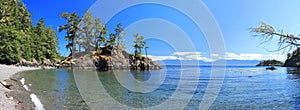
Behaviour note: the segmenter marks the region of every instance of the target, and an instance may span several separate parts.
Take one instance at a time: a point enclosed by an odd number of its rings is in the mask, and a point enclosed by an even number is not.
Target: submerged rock
[[[266,70],[276,70],[276,68],[274,67],[270,67],[266,68]]]

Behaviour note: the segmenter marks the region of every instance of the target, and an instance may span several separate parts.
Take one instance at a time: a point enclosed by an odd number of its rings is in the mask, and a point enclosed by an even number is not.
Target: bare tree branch
[[[261,25],[259,27],[255,28],[251,28],[251,31],[249,32],[256,33],[252,36],[259,36],[261,41],[261,44],[259,45],[270,43],[270,41],[276,37],[279,37],[278,44],[278,49],[274,51],[279,51],[283,50],[284,51],[288,49],[288,51],[295,47],[300,47],[300,44],[296,42],[299,41],[300,41],[300,37],[297,36],[297,37],[291,34],[284,34],[283,30],[278,31],[280,32],[276,32],[276,30],[270,25],[265,24],[267,23],[261,23]]]

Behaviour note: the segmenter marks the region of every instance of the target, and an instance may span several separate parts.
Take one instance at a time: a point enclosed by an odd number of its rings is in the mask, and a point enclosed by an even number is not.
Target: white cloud
[[[190,55],[201,55],[201,52],[174,52],[173,55],[183,56]]]
[[[168,60],[179,60],[179,58],[175,56],[155,56],[149,55],[147,56],[153,60],[153,61],[157,61]]]
[[[220,57],[220,55],[218,54],[211,54],[212,57]]]
[[[282,61],[286,60],[287,57],[283,55],[273,54],[269,54],[268,56],[273,59],[279,60]]]
[[[226,56],[225,54],[223,58],[222,55],[216,54],[211,54],[211,57],[206,57],[200,52],[174,52],[172,55],[168,56],[158,56],[148,55],[149,57],[150,58],[155,61],[168,60],[201,60],[207,62],[211,62],[215,61],[219,59],[234,60],[264,60],[275,59],[280,61],[284,61],[286,58],[286,56],[278,54],[266,54],[268,55],[262,54],[244,53],[238,54],[231,52],[226,52]]]
[[[175,52],[170,56],[154,56],[150,55],[149,57],[153,60],[155,61],[166,60],[200,60],[208,62],[210,62],[215,61],[209,58],[205,57],[202,56],[201,52]]]
[[[226,52],[226,55],[225,59],[230,60],[234,60],[232,59],[239,60],[266,60],[273,59],[281,61],[284,61],[286,58],[286,56],[277,54],[270,54],[266,55],[262,54],[253,54],[245,53],[239,54],[228,52]]]
[[[176,56],[181,60],[200,60],[208,62],[210,62],[215,61],[211,59],[203,56],[201,52],[176,52],[172,54]]]

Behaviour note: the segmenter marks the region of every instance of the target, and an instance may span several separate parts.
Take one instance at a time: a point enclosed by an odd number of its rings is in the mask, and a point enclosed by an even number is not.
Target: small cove
[[[121,71],[108,71],[104,72],[94,71],[85,71],[81,70],[79,74],[71,70],[65,70],[61,69],[53,70],[45,70],[29,71],[21,73],[20,76],[26,79],[25,85],[29,85],[30,90],[38,96],[46,109],[92,109],[89,105],[94,104],[98,105],[93,107],[109,107],[116,110],[118,107],[113,105],[113,103],[109,101],[113,100],[126,107],[141,108],[146,108],[156,106],[171,99],[175,101],[185,100],[185,97],[172,97],[176,91],[183,96],[188,95],[192,95],[192,97],[185,109],[198,109],[201,102],[207,86],[210,81],[214,81],[218,77],[212,77],[210,73],[212,67],[191,67],[169,66],[164,70],[145,72]],[[299,109],[300,95],[299,91],[300,85],[300,74],[291,74],[291,69],[280,67],[274,71],[268,71],[263,67],[241,66],[226,67],[224,79],[218,95],[216,99],[210,107],[212,109],[250,109],[274,108],[289,109]],[[86,78],[86,83],[96,78],[94,76],[84,76],[88,74],[95,74],[100,83],[86,87],[86,91],[80,91],[77,87],[81,85],[76,84],[76,78],[81,77],[75,75],[82,75],[82,78]],[[114,73],[121,74],[127,86],[133,87],[133,90],[146,90],[155,85],[160,84],[154,91],[147,93],[136,92],[125,88],[116,77]],[[165,78],[161,84],[157,81],[142,87],[137,81],[147,81],[151,76],[156,74],[165,74]],[[180,81],[185,81],[192,82],[182,86],[187,89],[177,91]],[[137,80],[136,82],[126,80],[131,74]],[[193,76],[200,73],[201,73],[198,81],[194,81]],[[84,92],[92,92],[87,96],[80,93]],[[107,93],[111,98],[109,99],[103,93]],[[193,87],[197,87],[194,92]],[[98,97],[92,101],[91,99]],[[180,74],[187,74],[183,76]],[[88,96],[90,99],[86,100]]]

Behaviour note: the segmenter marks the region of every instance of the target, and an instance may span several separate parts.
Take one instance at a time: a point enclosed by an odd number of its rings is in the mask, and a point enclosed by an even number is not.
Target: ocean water
[[[277,70],[271,71],[265,69],[265,67],[245,66],[229,66],[225,67],[197,66],[166,66],[163,70],[142,72],[136,71],[108,71],[104,72],[79,70],[65,70],[61,69],[55,70],[40,70],[21,73],[21,77],[25,79],[25,83],[33,93],[37,95],[46,109],[131,109],[135,108],[154,109],[197,109],[201,108],[216,109],[300,109],[300,75],[292,68],[277,67]]]

